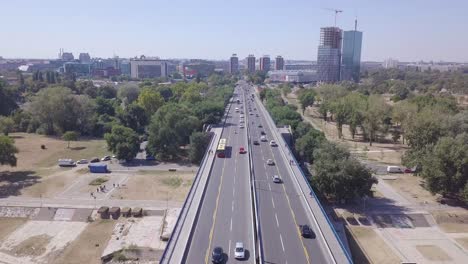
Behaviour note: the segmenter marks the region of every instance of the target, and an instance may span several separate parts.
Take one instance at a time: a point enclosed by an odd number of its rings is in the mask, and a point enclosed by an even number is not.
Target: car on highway
[[[271,140],[269,144],[271,145],[269,146],[276,147],[277,146],[276,142],[273,140]]]
[[[267,134],[263,131],[261,131],[260,133],[261,135],[265,135]]]
[[[245,125],[241,124],[240,123],[239,128],[244,128],[244,126]]]
[[[239,123],[240,121],[240,123],[244,123],[244,119],[240,119]]]
[[[106,161],[111,160],[111,157],[109,156],[105,156],[100,160],[102,161]]]
[[[234,255],[235,259],[244,259],[245,257],[245,251],[244,246],[242,242],[236,242],[234,251]]]
[[[311,228],[307,225],[300,225],[300,230],[301,234],[304,238],[308,238],[312,237],[312,232]]]
[[[281,183],[281,179],[280,178],[278,175],[274,175],[273,178],[272,177],[274,183]]]
[[[256,113],[256,117],[259,117],[258,113],[257,115]]]
[[[258,140],[254,140],[253,143],[255,145],[259,145],[259,141]]]
[[[265,137],[264,135],[260,137],[260,139],[262,142],[266,142],[267,140],[266,135]]]
[[[245,148],[241,146],[239,149],[239,153],[242,154],[246,153],[246,152]]]
[[[244,114],[243,116],[241,113],[240,118],[244,118]]]
[[[259,123],[258,128],[262,128],[263,127],[261,123],[260,125]]]
[[[239,108],[237,106],[235,109],[235,112],[239,112]]]
[[[275,163],[272,159],[268,159],[266,163],[268,164],[266,165],[275,165]]]
[[[215,264],[222,263],[224,259],[224,255],[223,250],[221,247],[216,247],[213,249],[212,256],[212,263],[217,263]]]

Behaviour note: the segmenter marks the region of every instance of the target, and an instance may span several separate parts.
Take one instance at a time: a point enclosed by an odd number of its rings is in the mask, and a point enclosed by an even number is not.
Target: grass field
[[[139,171],[138,173],[130,177],[129,178],[125,186],[115,191],[112,195],[112,199],[123,199],[146,200],[161,200],[184,201],[193,181],[194,173],[189,172],[150,171]]]

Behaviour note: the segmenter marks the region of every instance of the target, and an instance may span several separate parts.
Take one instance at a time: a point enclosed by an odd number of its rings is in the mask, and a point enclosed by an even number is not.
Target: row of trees
[[[327,197],[336,201],[350,201],[367,195],[371,195],[371,185],[377,182],[369,170],[352,157],[348,151],[331,142],[327,141],[323,133],[313,129],[311,125],[303,121],[295,106],[285,104],[281,97],[280,90],[265,89],[261,91],[260,95],[271,115],[277,125],[290,125],[292,129],[295,142],[294,146],[296,154],[302,161],[313,164],[313,170],[314,174],[310,179],[311,183],[319,192]],[[310,99],[310,95],[306,95],[305,98],[309,97],[308,102],[314,102]]]

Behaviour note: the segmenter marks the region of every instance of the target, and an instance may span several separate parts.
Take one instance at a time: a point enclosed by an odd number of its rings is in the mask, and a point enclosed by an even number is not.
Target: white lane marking
[[[229,251],[228,255],[230,256],[231,252],[231,240],[229,240],[228,253]]]
[[[271,198],[274,210],[275,208],[276,210],[275,206],[275,203],[274,202],[273,195]]]
[[[234,201],[232,201],[232,213],[234,210]]]
[[[230,231],[232,231],[232,222],[233,224],[232,219],[231,217],[230,224]]]
[[[284,253],[285,251],[284,246],[281,234],[280,233],[280,238],[281,244],[283,251]]]
[[[275,217],[277,225],[278,229],[279,227],[279,223],[278,218],[276,213],[275,212]]]
[[[271,187],[270,182],[268,182],[269,190],[272,191]]]

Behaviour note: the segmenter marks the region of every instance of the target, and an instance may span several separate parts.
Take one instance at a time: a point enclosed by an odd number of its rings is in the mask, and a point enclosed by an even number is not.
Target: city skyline
[[[344,1],[330,1],[326,4],[301,0],[291,1],[286,5],[280,1],[258,1],[248,4],[243,0],[232,3],[220,3],[210,0],[193,3],[186,1],[157,2],[140,1],[115,3],[110,1],[82,1],[81,6],[63,6],[59,1],[52,0],[40,2],[27,1],[21,6],[12,2],[1,3],[3,12],[0,23],[15,25],[0,29],[0,33],[6,41],[0,42],[0,56],[7,58],[56,58],[60,47],[75,54],[87,52],[93,57],[111,57],[115,54],[121,57],[132,57],[144,54],[164,58],[200,58],[220,60],[228,60],[231,53],[237,53],[240,58],[245,58],[248,54],[282,56],[288,60],[317,60],[316,48],[319,42],[318,35],[321,27],[334,26],[334,13],[325,8],[337,8],[345,12],[338,14],[337,26],[346,31],[354,28],[354,18],[358,18],[358,30],[364,32],[362,52],[362,61],[382,61],[388,58],[395,58],[401,61],[435,61],[468,62],[468,54],[462,52],[468,36],[459,33],[468,22],[463,13],[468,7],[468,3],[461,1],[451,1],[450,6],[435,0],[425,1],[419,0],[409,1],[378,2],[368,0]]]

